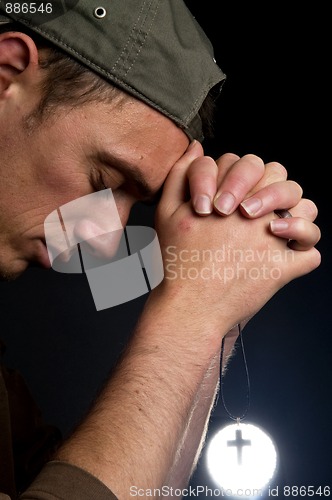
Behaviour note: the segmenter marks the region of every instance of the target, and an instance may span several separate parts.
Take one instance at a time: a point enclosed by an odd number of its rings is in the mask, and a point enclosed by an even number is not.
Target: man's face
[[[122,225],[126,224],[131,208],[136,201],[150,199],[161,187],[168,173],[174,164],[183,154],[188,146],[188,138],[172,121],[138,100],[126,98],[119,103],[92,103],[73,109],[63,109],[31,132],[27,128],[23,119],[33,109],[32,100],[18,93],[15,99],[10,100],[0,107],[0,261],[0,277],[10,280],[20,275],[33,261],[46,268],[50,265],[44,238],[44,222],[47,215],[65,203],[107,187],[112,189]]]

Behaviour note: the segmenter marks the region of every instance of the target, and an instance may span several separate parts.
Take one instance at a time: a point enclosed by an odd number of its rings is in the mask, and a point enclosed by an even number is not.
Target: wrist
[[[169,284],[165,279],[159,286],[152,291],[146,303],[141,317],[141,321],[158,321],[157,330],[163,331],[163,337],[167,336],[172,343],[178,341],[178,342],[185,341],[185,345],[187,350],[199,348],[201,354],[204,345],[207,353],[214,355],[220,348],[222,339],[233,326],[236,322],[227,311],[223,312],[221,307],[216,307],[213,303],[207,304],[201,297],[197,290],[189,290],[188,286],[184,286],[180,283],[176,284],[175,283]]]

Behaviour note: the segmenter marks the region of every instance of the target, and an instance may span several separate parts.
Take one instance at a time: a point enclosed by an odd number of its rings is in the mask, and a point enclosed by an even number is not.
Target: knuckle
[[[225,153],[217,160],[218,166],[222,161],[226,161],[228,163],[234,163],[240,159],[240,157],[234,153],[228,152],[229,153]]]
[[[252,167],[261,169],[262,171],[266,168],[262,159],[256,155],[252,154],[247,154],[242,157],[242,160],[246,161]]]
[[[196,224],[194,223],[196,222],[191,213],[188,213],[180,218],[177,222],[176,226],[176,230],[178,234],[179,234],[185,235],[192,232]]]
[[[212,157],[208,156],[203,156],[198,158],[197,158],[191,163],[190,167],[190,171],[192,172],[196,172],[205,169],[217,171],[217,165],[215,161]]]
[[[293,221],[293,228],[296,232],[299,235],[303,235],[307,233],[307,229],[308,227],[306,221],[302,218],[298,218],[294,220]]]
[[[319,227],[315,225],[316,231],[316,243],[318,243],[320,241],[321,237],[321,231]]]
[[[312,259],[313,267],[313,269],[315,269],[320,266],[322,260],[321,253],[317,250],[314,254],[314,255]]]
[[[310,220],[315,220],[318,215],[318,210],[317,206],[312,200],[308,199],[303,199],[302,201],[302,205],[304,216]]]
[[[277,162],[273,161],[266,164],[266,171],[270,178],[276,181],[277,180],[286,180],[288,176],[288,173],[285,167],[281,164]]]
[[[303,191],[303,190],[300,184],[295,181],[291,180],[287,181],[292,185],[292,187],[296,190],[299,197],[302,197]]]

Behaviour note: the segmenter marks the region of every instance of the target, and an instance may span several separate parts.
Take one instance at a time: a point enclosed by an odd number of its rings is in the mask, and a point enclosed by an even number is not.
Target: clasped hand
[[[274,293],[290,281],[315,269],[320,264],[320,253],[315,247],[320,238],[320,230],[314,222],[318,212],[316,204],[311,200],[303,198],[303,190],[299,184],[287,178],[287,170],[277,162],[264,163],[259,157],[250,154],[242,157],[228,153],[215,160],[205,155],[199,142],[193,142],[183,156],[174,166],[167,177],[160,202],[156,212],[156,226],[163,255],[165,271],[163,286],[167,293],[177,293],[184,306],[189,306],[194,313],[205,317],[227,320],[233,325],[250,317],[264,305]],[[291,219],[279,219],[273,211],[281,208],[291,211]]]

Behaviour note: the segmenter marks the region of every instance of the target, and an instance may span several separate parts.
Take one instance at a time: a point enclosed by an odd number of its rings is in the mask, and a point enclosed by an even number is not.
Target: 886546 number
[[[317,487],[311,486],[284,486],[283,491],[284,497],[316,497],[314,498],[323,497],[329,497],[331,493],[331,488],[328,486],[321,486]]]
[[[53,6],[51,2],[46,3],[26,2],[21,3],[15,2],[16,3],[6,2],[5,5],[5,12],[9,14],[13,13],[16,14],[37,14],[35,13],[44,14],[51,14],[53,11]]]

